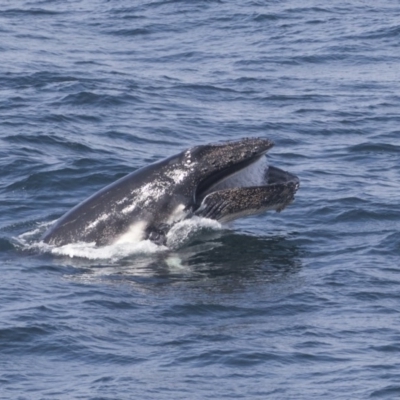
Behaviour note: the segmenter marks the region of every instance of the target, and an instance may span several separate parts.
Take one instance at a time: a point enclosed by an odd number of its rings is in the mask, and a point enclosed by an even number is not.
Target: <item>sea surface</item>
[[[0,13],[0,399],[348,399],[400,399],[400,5],[397,1],[247,0],[1,0]],[[199,144],[247,137],[271,138],[276,144],[267,157],[270,163],[300,176],[301,184],[294,203],[281,213],[271,212],[224,226],[208,220],[183,223],[174,246],[166,248],[144,241],[124,248],[81,245],[48,248],[39,240],[44,231],[65,212],[101,188],[136,169]]]

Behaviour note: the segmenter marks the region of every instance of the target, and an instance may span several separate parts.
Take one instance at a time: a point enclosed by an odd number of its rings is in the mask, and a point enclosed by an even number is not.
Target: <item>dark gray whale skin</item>
[[[166,233],[176,222],[196,215],[224,222],[249,215],[258,214],[271,209],[281,211],[294,200],[294,196],[299,186],[299,177],[275,167],[262,164],[266,153],[273,145],[272,141],[262,138],[245,138],[237,141],[196,146],[180,153],[137,170],[107,186],[73,208],[59,219],[44,235],[42,239],[45,243],[58,246],[78,242],[93,242],[99,246],[107,245],[122,240],[130,240],[129,234],[133,233],[136,239],[150,239],[157,243],[164,243]],[[248,175],[255,164],[260,164],[256,171],[255,185],[249,185]],[[243,185],[235,186],[243,171],[247,171]],[[236,177],[230,185],[231,177]]]

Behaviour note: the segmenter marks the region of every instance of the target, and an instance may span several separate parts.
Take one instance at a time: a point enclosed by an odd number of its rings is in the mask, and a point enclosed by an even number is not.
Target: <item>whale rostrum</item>
[[[224,223],[241,217],[263,213],[268,210],[281,211],[294,200],[294,196],[299,187],[299,177],[268,164],[265,154],[273,145],[272,140],[261,138],[245,138],[237,141],[196,146],[180,153],[137,170],[107,186],[73,208],[59,219],[43,236],[43,241],[49,244],[58,246],[78,242],[94,242],[97,246],[149,239],[157,243],[165,243],[165,236],[171,227],[178,222],[196,216],[210,218]]]

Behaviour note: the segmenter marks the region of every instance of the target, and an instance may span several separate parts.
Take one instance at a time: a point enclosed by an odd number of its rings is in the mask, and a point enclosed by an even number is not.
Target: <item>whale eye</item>
[[[150,233],[148,237],[148,239],[154,242],[156,242],[160,240],[160,234],[158,232],[154,231],[150,232]]]
[[[166,243],[166,236],[161,232],[153,231],[151,232],[150,232],[147,238],[148,239],[152,241],[154,243],[158,245],[165,245]]]

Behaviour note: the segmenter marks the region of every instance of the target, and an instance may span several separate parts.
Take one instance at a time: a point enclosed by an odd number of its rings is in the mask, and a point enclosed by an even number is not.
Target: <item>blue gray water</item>
[[[102,0],[2,0],[0,7],[0,399],[316,399],[392,399],[400,397],[400,159],[400,5],[396,2],[293,0],[276,1]],[[299,175],[302,184],[294,203],[284,211],[245,219],[229,227],[200,226],[187,242],[168,251],[145,247],[128,253],[90,248],[50,252],[39,245],[40,234],[49,224],[89,195],[133,170],[197,144],[239,138],[246,136],[270,137],[276,144],[268,156],[271,163]]]

